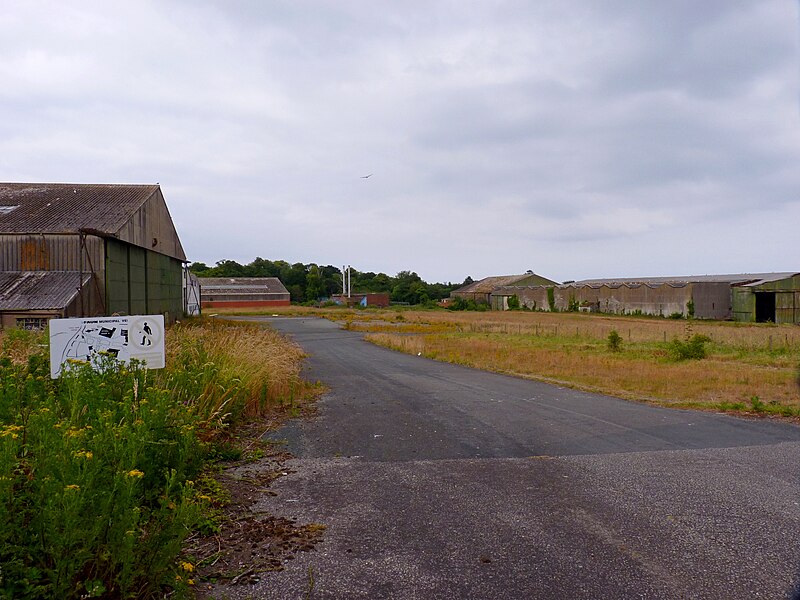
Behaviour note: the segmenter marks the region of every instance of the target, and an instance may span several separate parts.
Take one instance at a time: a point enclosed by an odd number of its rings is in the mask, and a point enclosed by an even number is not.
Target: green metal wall
[[[775,323],[791,323],[800,324],[800,274],[788,278],[766,283],[756,286],[736,286],[732,287],[733,295],[733,305],[734,321],[754,322],[756,318],[756,293],[775,293]]]
[[[743,322],[755,322],[755,316],[756,308],[755,297],[750,288],[734,286],[732,288],[732,304],[733,320]]]
[[[106,305],[108,314],[164,314],[170,323],[181,316],[183,308],[182,287],[182,264],[176,259],[113,239],[107,239],[106,244]]]

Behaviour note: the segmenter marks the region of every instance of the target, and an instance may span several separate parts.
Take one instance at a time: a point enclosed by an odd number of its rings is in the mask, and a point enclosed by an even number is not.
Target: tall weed
[[[192,564],[178,560],[182,542],[208,511],[210,500],[193,485],[207,461],[215,434],[243,416],[257,414],[308,393],[310,386],[300,379],[301,350],[275,333],[258,327],[199,321],[172,328],[167,333],[167,369],[150,372],[135,364],[123,366],[110,357],[98,370],[76,362],[57,380],[50,379],[45,336],[21,331],[3,332],[0,359],[0,599],[113,597],[126,598],[185,597],[192,581]]]
[[[183,578],[174,568],[175,557],[198,512],[198,500],[187,483],[202,467],[203,449],[193,432],[196,417],[173,403],[168,393],[149,384],[147,371],[137,366],[125,367],[110,360],[97,372],[88,365],[74,365],[58,380],[50,380],[48,359],[42,354],[33,354],[26,365],[17,365],[7,358],[0,359],[0,564],[2,568],[0,598],[74,598],[104,595],[147,597],[156,595],[164,586],[179,588]]]

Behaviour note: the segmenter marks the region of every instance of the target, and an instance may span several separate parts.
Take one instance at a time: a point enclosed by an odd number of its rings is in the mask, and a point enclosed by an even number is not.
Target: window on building
[[[42,330],[46,328],[48,323],[48,319],[44,317],[26,317],[22,318],[16,318],[16,328],[28,330]]]

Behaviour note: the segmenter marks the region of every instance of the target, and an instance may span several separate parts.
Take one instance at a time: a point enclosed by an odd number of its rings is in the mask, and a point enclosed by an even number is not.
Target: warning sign
[[[51,377],[57,378],[65,365],[72,361],[87,362],[96,366],[103,356],[111,356],[127,364],[132,358],[142,362],[150,369],[165,368],[164,333],[164,315],[147,315],[141,316],[107,317],[67,319],[54,319],[49,321],[50,333],[50,353]]]

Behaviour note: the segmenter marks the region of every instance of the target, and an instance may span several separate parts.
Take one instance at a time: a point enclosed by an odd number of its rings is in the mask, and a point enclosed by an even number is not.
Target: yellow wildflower
[[[74,456],[78,458],[82,458],[91,459],[93,458],[93,454],[91,451],[81,450],[73,453]]]
[[[185,561],[180,561],[180,566],[184,571],[188,572],[192,572],[196,569],[192,563]]]
[[[75,484],[70,484],[65,487],[65,490],[79,490],[80,488],[80,486]]]
[[[132,469],[126,473],[127,476],[133,478],[141,478],[145,475],[144,474],[143,472],[137,469]]]

